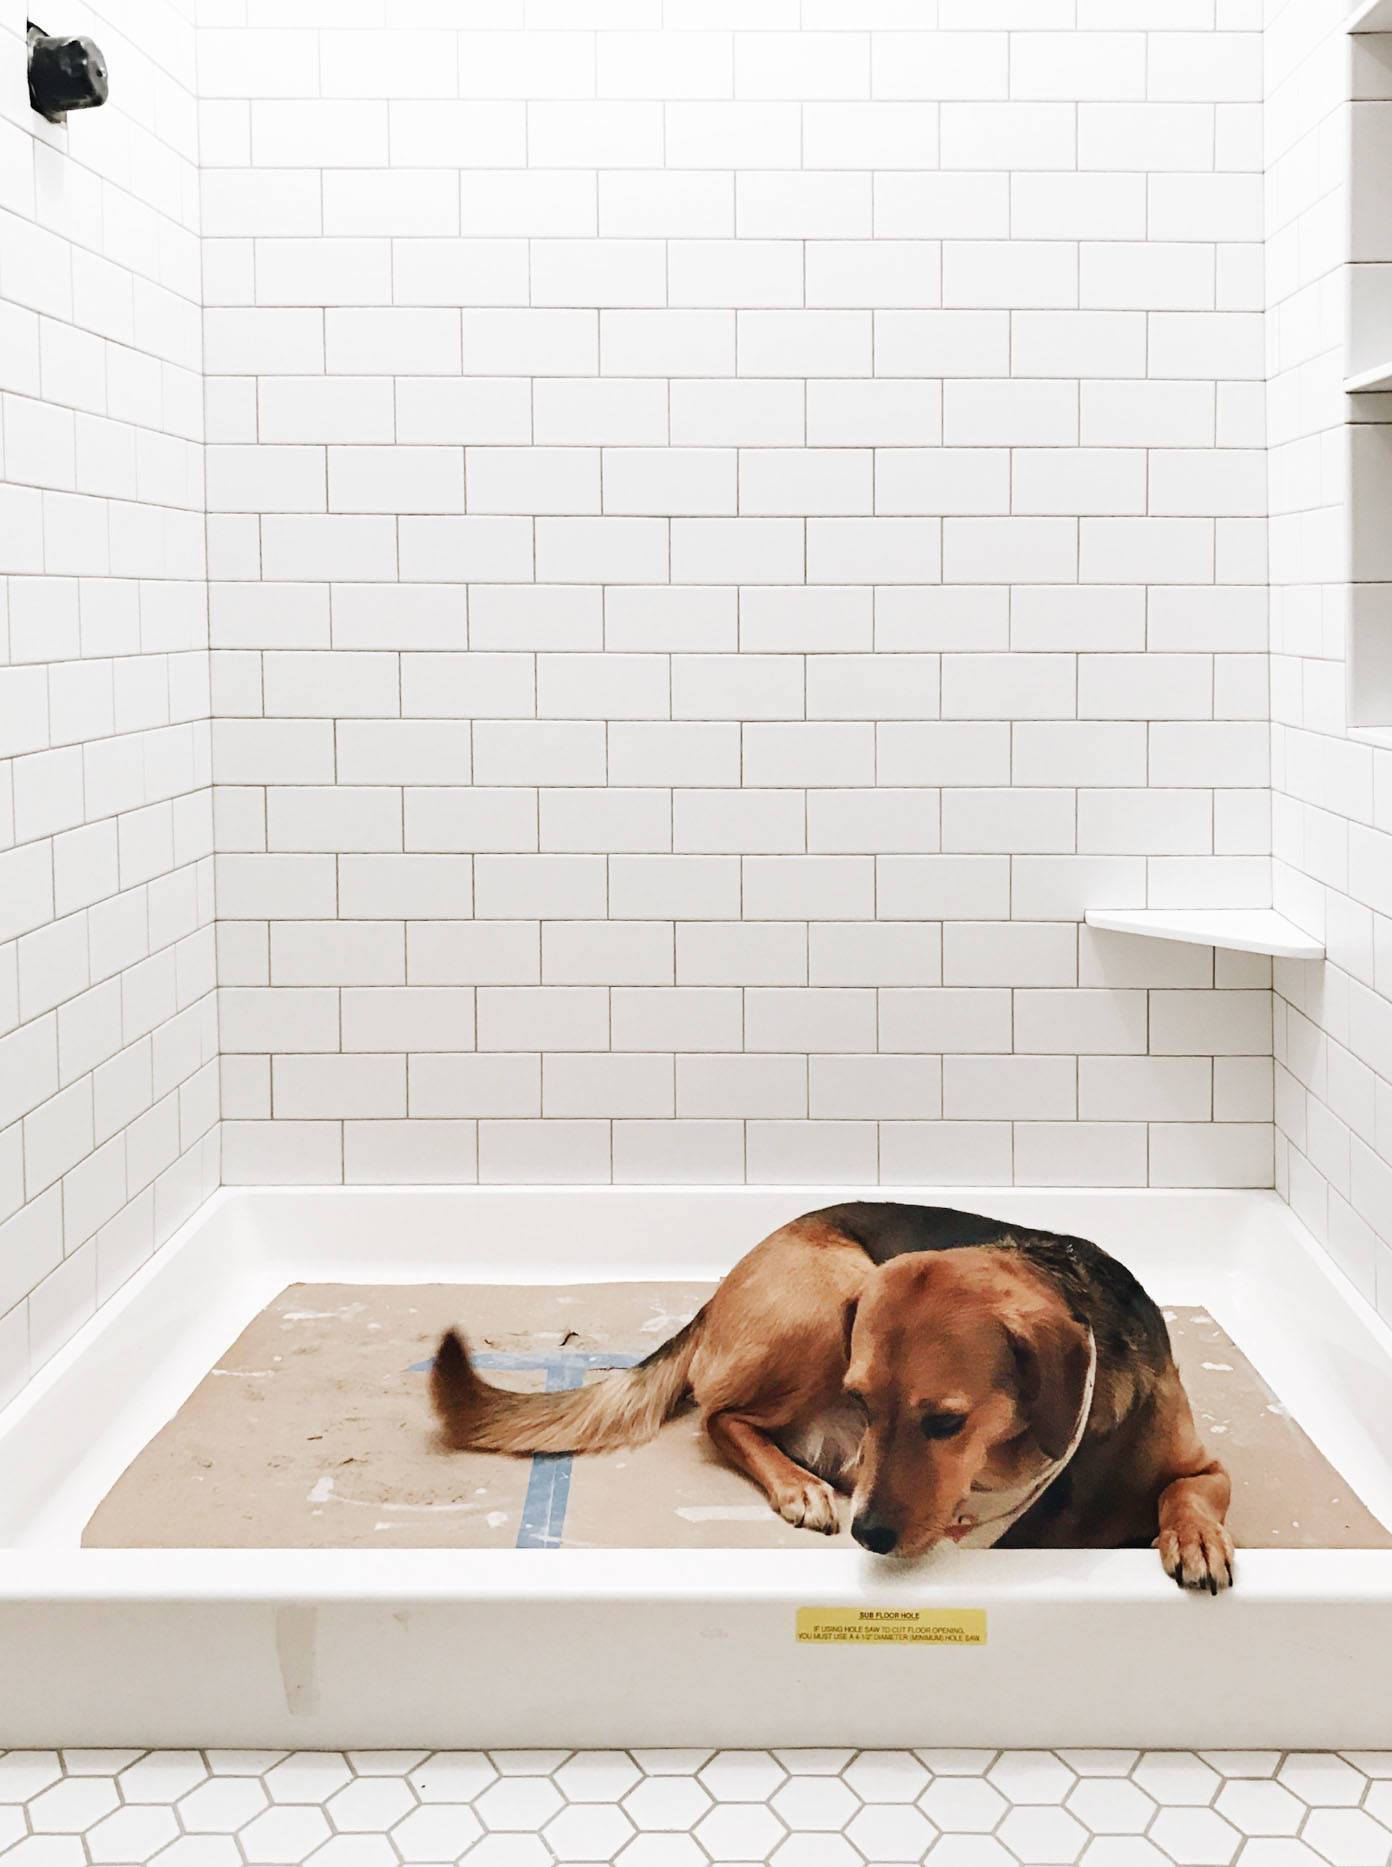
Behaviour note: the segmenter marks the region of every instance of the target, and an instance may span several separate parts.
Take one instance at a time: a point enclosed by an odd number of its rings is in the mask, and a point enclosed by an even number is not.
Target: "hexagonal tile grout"
[[[225,1867],[382,1867],[461,1860],[465,1867],[544,1867],[594,1861],[625,1867],[682,1867],[756,1858],[779,1867],[847,1867],[892,1861],[937,1862],[939,1867],[1335,1867],[1388,1867],[1392,1856],[1392,1785],[1392,1753],[951,1750],[604,1751],[479,1752],[12,1751],[0,1758],[0,1867]]]

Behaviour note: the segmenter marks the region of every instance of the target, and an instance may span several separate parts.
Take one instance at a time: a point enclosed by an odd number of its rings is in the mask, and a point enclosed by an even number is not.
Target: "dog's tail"
[[[555,1393],[521,1393],[496,1387],[480,1377],[459,1334],[451,1329],[443,1337],[431,1372],[431,1400],[447,1441],[452,1447],[521,1454],[600,1451],[650,1441],[684,1398],[691,1365],[703,1328],[704,1309],[658,1349],[633,1368],[615,1372],[589,1386]]]

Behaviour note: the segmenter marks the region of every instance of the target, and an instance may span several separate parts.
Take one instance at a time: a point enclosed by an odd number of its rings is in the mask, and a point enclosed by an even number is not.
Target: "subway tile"
[[[552,1118],[544,1121],[479,1120],[479,1181],[504,1184],[604,1184],[611,1180],[610,1122],[603,1120],[565,1120]]]
[[[272,1057],[273,1110],[278,1118],[289,1121],[406,1115],[406,1073],[404,1057],[376,1055],[339,1055],[307,1056],[285,1054]]]
[[[785,101],[769,100],[736,101],[672,101],[666,107],[666,160],[669,168],[710,170],[717,167],[748,168],[798,168],[801,158],[800,93],[795,93]],[[772,47],[764,62],[777,58],[777,49]]]
[[[1009,1122],[923,1121],[884,1121],[880,1125],[880,1181],[887,1186],[958,1185],[965,1177],[975,1186],[1008,1185],[1012,1183],[1012,1130]]]
[[[740,884],[739,859],[730,855],[652,855],[620,855],[610,858],[608,912],[614,918],[669,920],[724,920],[740,914]]]
[[[390,900],[395,911],[406,918],[453,919],[470,915],[472,908],[472,869],[468,855],[354,854],[339,858],[338,914],[345,919],[379,919],[384,901]]]
[[[542,1113],[544,1117],[599,1116],[603,1117],[648,1118],[670,1117],[675,1114],[674,1064],[669,1056],[608,1055],[544,1057],[543,1061]]]
[[[808,1065],[806,1057],[745,1054],[726,1056],[679,1055],[676,1059],[676,1112],[680,1117],[743,1119],[804,1118],[808,1112]]]
[[[646,380],[629,381],[583,377],[538,379],[531,387],[534,441],[545,446],[630,446],[662,444],[667,437],[667,389],[664,383]],[[524,422],[522,435],[508,438],[527,439]]]
[[[670,985],[673,975],[673,939],[671,927],[659,922],[582,921],[548,920],[542,931],[542,967],[545,984],[636,986]],[[682,1046],[661,1042],[618,1043],[615,1048],[675,1049]],[[647,996],[660,1003],[663,995],[654,993]]]
[[[1164,1121],[1153,1123],[1150,1130],[1150,1185],[1157,1187],[1268,1187],[1273,1182],[1273,1132],[1270,1124],[1208,1121],[1193,1123]]]
[[[341,994],[342,1046],[344,1052],[433,1051],[459,1051],[474,1047],[474,993],[466,987],[398,986],[345,988]]]
[[[1011,993],[1007,990],[941,988],[932,990],[890,989],[879,992],[879,1043],[882,1051],[911,1053],[1005,1053],[1011,1049]]]
[[[1083,1119],[1166,1122],[1209,1121],[1212,1107],[1212,1064],[1208,1058],[1126,1057],[1085,1056],[1078,1060],[1078,1115]]]
[[[808,927],[808,979],[814,985],[853,986],[903,986],[937,985],[941,979],[941,938],[939,928],[914,921],[851,922],[815,922]]]
[[[872,34],[872,94],[877,98],[951,99],[1004,98],[1008,93],[1009,41],[1000,32],[955,32],[942,36],[921,32],[882,31]]]
[[[745,994],[744,1049],[753,1052],[859,1052],[871,1049],[876,1041],[876,994],[871,990],[819,988],[749,988]]]
[[[977,1120],[1007,1119],[1024,1122],[1052,1120],[1071,1121],[1077,1112],[1076,1062],[1072,1058],[1017,1056],[947,1056],[943,1058],[943,1114],[950,1119]]]
[[[441,1185],[470,1184],[477,1180],[475,1125],[470,1121],[409,1119],[343,1122],[344,1178],[345,1184],[388,1185]]]
[[[661,852],[670,850],[672,839],[672,797],[659,788],[630,788],[611,786],[603,788],[573,788],[542,791],[539,795],[540,847],[545,850],[580,852]]]
[[[987,918],[1006,919],[1010,912],[1010,860],[1004,855],[896,855],[876,858],[877,916],[883,920],[939,920]]]
[[[411,984],[498,985],[532,985],[540,983],[540,930],[536,922],[497,920],[468,921],[443,919],[414,921],[405,926],[407,978]],[[393,923],[398,935],[402,924]]]
[[[525,854],[488,854],[475,857],[475,912],[480,919],[524,920],[562,918],[604,918],[606,898],[605,859],[597,855]]]
[[[515,987],[479,987],[477,1015],[477,1039],[479,1051],[594,1051],[608,1048],[608,995],[602,988],[549,986]]]
[[[729,789],[676,792],[672,801],[672,843],[675,851],[685,853],[750,853],[801,852],[807,843],[806,810],[802,797],[797,791]]]
[[[747,31],[736,34],[734,41],[734,95],[741,99],[795,99],[803,101],[869,97],[871,41],[869,34],[803,30],[794,36],[778,32]]]
[[[808,929],[795,923],[750,921],[697,921],[676,926],[676,975],[679,986],[759,985],[797,985],[807,982]]]
[[[474,781],[488,785],[595,784],[605,781],[605,732],[602,722],[542,721],[480,721],[474,726]]]
[[[745,1127],[742,1122],[645,1122],[641,1120],[617,1120],[611,1125],[614,1138],[614,1181],[622,1186],[717,1186],[740,1183],[745,1177]]]
[[[1074,986],[1077,978],[1077,932],[1072,924],[1012,922],[972,922],[959,920],[943,924],[943,983],[952,986]]]
[[[537,847],[537,794],[524,786],[453,786],[449,784],[432,784],[418,790],[410,788],[402,794],[399,837],[407,849],[494,849],[524,853]],[[382,792],[383,806],[396,810],[396,792]]]
[[[1059,1122],[1033,1121],[1016,1123],[1014,1131],[1014,1183],[1027,1186],[1076,1185],[1082,1180],[1093,1186],[1144,1187],[1147,1183],[1148,1165],[1147,1128],[1143,1122],[1076,1121]]]
[[[721,449],[653,449],[626,447],[605,450],[603,458],[603,506],[606,513],[689,515],[732,514],[736,511],[736,457],[732,451]]]
[[[876,1126],[873,1122],[785,1121],[750,1121],[746,1126],[746,1175],[750,1185],[801,1184],[832,1178],[853,1184],[873,1182],[877,1175],[878,1141]]]

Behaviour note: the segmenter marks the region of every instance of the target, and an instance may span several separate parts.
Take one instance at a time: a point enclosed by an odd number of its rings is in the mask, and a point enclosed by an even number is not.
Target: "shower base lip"
[[[1377,1516],[1392,1523],[1392,1336],[1273,1193],[974,1189],[543,1188],[229,1189],[215,1196],[0,1415],[0,1746],[155,1743],[337,1747],[662,1744],[1392,1746],[1384,1657],[1392,1647],[1392,1550],[1242,1551],[1236,1590],[1217,1600],[1180,1594],[1148,1551],[946,1551],[904,1566],[841,1550],[82,1550],[80,1531],[98,1499],[253,1315],[289,1281],[564,1281],[715,1276],[780,1220],[841,1197],[894,1197],[960,1205],[1095,1237],[1137,1269],[1159,1301],[1207,1304]],[[799,1645],[794,1611],[801,1607],[984,1609],[985,1646]]]

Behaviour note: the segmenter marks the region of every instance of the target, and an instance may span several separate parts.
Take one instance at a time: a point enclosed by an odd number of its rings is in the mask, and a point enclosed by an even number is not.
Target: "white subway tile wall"
[[[1355,1285],[1392,1320],[1392,876],[1392,729],[1351,731],[1346,677],[1355,604],[1387,594],[1367,579],[1387,578],[1386,397],[1345,396],[1340,381],[1349,372],[1347,291],[1377,267],[1351,265],[1349,148],[1354,114],[1386,121],[1391,101],[1384,35],[1345,42],[1345,9],[1315,0],[1285,0],[1269,7],[1267,89],[1269,196],[1267,345],[1271,448],[1273,837],[1275,905],[1327,939],[1325,966],[1277,962],[1274,1028],[1277,1187]],[[1371,512],[1381,546],[1351,565],[1347,532],[1351,512]],[[1386,202],[1385,176],[1370,168],[1353,179],[1360,202]],[[1392,349],[1392,326],[1355,334],[1381,359]]]
[[[212,775],[204,526],[202,353],[195,34],[192,4],[111,0],[40,14],[48,28],[92,32],[113,71],[110,104],[51,126],[30,110],[24,79],[26,8],[17,0],[0,2],[0,689],[0,1404],[42,1364],[219,1183]],[[276,490],[290,499],[293,465]]]
[[[226,1180],[697,1180],[1269,1185],[1273,1176],[1269,965],[1080,930],[1085,907],[1269,901],[1261,24],[1252,0],[1051,0],[691,7],[676,0],[505,0],[443,8],[389,0],[206,0],[200,44],[209,559]],[[27,427],[10,444],[47,461],[59,442]]]

